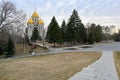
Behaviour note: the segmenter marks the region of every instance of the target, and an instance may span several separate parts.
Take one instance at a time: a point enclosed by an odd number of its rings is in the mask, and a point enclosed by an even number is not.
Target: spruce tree
[[[95,27],[94,36],[95,34],[95,40],[96,42],[100,42],[102,39],[103,32],[102,31],[102,26],[98,25]]]
[[[70,18],[67,25],[67,41],[70,41],[68,42],[74,43],[75,46],[76,38],[76,32],[77,34],[76,27],[76,11],[74,10],[71,16],[70,17]]]
[[[36,27],[33,29],[33,33],[31,39],[31,40],[36,42],[36,40],[40,39],[39,32],[37,28]]]
[[[9,38],[7,43],[6,46],[5,53],[6,51],[6,57],[10,57],[14,55],[15,51],[15,47],[13,42],[11,38]]]
[[[88,29],[88,33],[89,37],[88,36],[88,41],[90,44],[89,40],[90,42],[92,40],[94,43],[95,39],[95,30],[96,24],[92,23],[89,27]],[[90,37],[91,36],[93,37]]]
[[[67,27],[64,19],[61,26],[61,28],[62,40],[63,43],[67,41],[66,36],[66,29]]]
[[[94,42],[100,42],[102,39],[103,34],[102,30],[102,26],[94,24],[93,22],[88,29],[90,34],[91,32],[93,34],[93,38]]]
[[[82,23],[81,23],[79,27],[78,25],[78,40],[77,41],[82,43],[86,43],[87,41],[87,36],[86,29]]]
[[[54,43],[54,47],[55,47],[55,43],[61,43],[62,38],[61,37],[61,31],[59,26],[56,20],[55,16],[54,15],[49,25],[48,26],[47,34],[46,38],[48,42],[53,43]]]
[[[67,37],[68,41],[74,43],[74,46],[76,42],[86,42],[87,41],[87,37],[86,30],[80,19],[76,10],[73,10],[73,11],[72,15],[71,15],[67,25]]]
[[[3,55],[3,46],[1,47],[0,45],[0,56]]]
[[[113,39],[117,42],[120,42],[120,31],[119,29],[118,33],[114,33],[113,35]]]
[[[88,40],[89,44],[94,44],[94,34],[95,33],[91,32],[89,34]]]

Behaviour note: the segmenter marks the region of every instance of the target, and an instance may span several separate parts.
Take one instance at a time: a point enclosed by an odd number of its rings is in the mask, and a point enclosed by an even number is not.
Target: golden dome
[[[41,18],[38,22],[38,24],[44,24],[43,20]]]
[[[37,17],[38,19],[39,16],[37,12],[35,11],[32,15],[32,17]]]
[[[27,23],[30,24],[34,24],[33,20],[31,19],[33,18],[30,18]]]

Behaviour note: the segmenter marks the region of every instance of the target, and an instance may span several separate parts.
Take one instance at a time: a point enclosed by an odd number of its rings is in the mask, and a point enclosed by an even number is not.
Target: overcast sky
[[[57,20],[59,24],[60,26],[62,21],[64,18],[67,22],[69,18],[72,13],[73,9],[76,9],[78,12],[81,19],[84,24],[88,23],[88,22],[92,23],[92,22],[97,24],[106,25],[115,25],[116,27],[120,27],[120,0],[8,0],[14,2],[15,5],[20,9],[24,10],[27,14],[29,16],[34,12],[35,8],[36,5],[36,9],[39,14],[40,14],[42,19],[44,20],[45,26],[47,26],[53,16],[57,16],[56,17]]]

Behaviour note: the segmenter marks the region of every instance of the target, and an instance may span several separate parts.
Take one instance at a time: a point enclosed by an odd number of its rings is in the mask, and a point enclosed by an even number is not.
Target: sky
[[[12,1],[17,7],[17,8],[21,9],[26,12],[26,13],[28,17],[26,18],[30,18],[30,17],[35,10],[36,7],[36,10],[39,14],[42,19],[44,20],[45,26],[47,26],[50,22],[53,16],[55,16],[59,24],[60,26],[64,18],[66,21],[67,22],[70,17],[70,16],[72,13],[73,9],[76,9],[78,12],[80,18],[84,24],[87,24],[88,22],[93,23],[104,25],[115,25],[117,29],[119,27],[120,29],[120,0],[9,0],[7,1]]]

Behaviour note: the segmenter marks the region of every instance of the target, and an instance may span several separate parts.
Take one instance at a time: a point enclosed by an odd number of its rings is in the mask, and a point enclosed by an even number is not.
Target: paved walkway
[[[119,80],[118,77],[115,66],[113,59],[113,55],[112,51],[103,51],[103,54],[100,59],[95,62],[82,70],[82,71],[77,73],[68,80]]]

